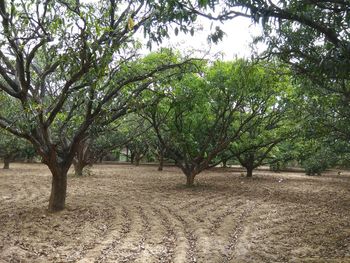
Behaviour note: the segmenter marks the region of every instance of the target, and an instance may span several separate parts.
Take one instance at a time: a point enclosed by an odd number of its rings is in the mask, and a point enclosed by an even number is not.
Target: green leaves
[[[293,87],[285,74],[280,74],[283,70],[282,66],[264,62],[256,63],[252,63],[241,61],[230,70],[236,72],[235,77],[231,77],[231,82],[220,82],[240,87],[241,96],[243,96],[243,101],[240,109],[248,116],[254,117],[247,123],[238,139],[230,144],[230,151],[233,156],[237,157],[242,166],[251,169],[263,164],[273,161],[273,155],[274,149],[278,144],[292,136],[296,131],[298,120],[294,115],[292,120],[292,105],[289,99],[294,97]],[[239,126],[239,123],[234,123],[235,128]]]
[[[129,17],[128,22],[128,30],[131,31],[134,29],[135,24],[132,18],[133,17]]]
[[[224,32],[220,27],[216,26],[215,29],[215,31],[211,33],[208,37],[208,41],[210,41],[216,44],[223,39],[223,38],[225,34]]]
[[[277,77],[271,64],[267,65],[260,63],[255,64],[244,60],[238,60],[233,62],[217,62],[210,66],[202,66],[199,73],[189,73],[182,75],[181,79],[176,79],[170,82],[162,83],[166,88],[166,92],[164,98],[148,108],[143,114],[150,122],[156,131],[160,141],[170,155],[183,170],[197,173],[217,162],[216,156],[226,150],[230,145],[238,151],[252,150],[256,152],[262,148],[266,149],[259,161],[266,159],[265,152],[271,152],[271,145],[277,144],[285,134],[284,130],[280,126],[288,125],[284,116],[286,112],[285,98],[288,93],[282,94],[283,89],[291,84],[282,77]],[[278,81],[284,80],[285,86]]]
[[[17,137],[4,130],[0,129],[0,158],[8,158],[12,161],[13,158],[17,157],[21,156],[19,155],[25,156],[30,147],[28,143],[24,140]]]

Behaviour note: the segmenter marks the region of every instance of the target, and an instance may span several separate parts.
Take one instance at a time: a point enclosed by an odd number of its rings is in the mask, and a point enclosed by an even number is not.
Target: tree
[[[130,153],[130,158],[131,164],[138,166],[143,158],[149,153],[151,145],[152,132],[150,131],[151,127],[146,120],[135,114],[129,116],[129,122],[125,126],[124,124],[125,136],[127,139],[124,144],[128,149]]]
[[[275,160],[273,158],[273,151],[279,143],[287,139],[290,134],[279,134],[278,135],[279,131],[268,130],[261,133],[260,134],[256,133],[259,129],[254,127],[252,130],[248,131],[243,135],[241,140],[236,147],[231,147],[231,154],[236,157],[241,165],[246,169],[247,173],[247,177],[253,177],[253,170],[260,166],[268,164],[272,164]]]
[[[305,171],[307,175],[321,175],[322,172],[336,164],[337,160],[333,151],[331,147],[325,143],[319,140],[310,139],[303,144],[301,155],[301,164]]]
[[[4,164],[3,169],[9,169],[10,167],[10,163],[17,157],[21,154],[24,149],[25,149],[26,145],[25,141],[22,139],[20,139],[5,131],[0,130],[0,156],[3,160]]]
[[[157,137],[157,136],[154,131],[152,135],[151,134],[150,146],[153,153],[158,161],[159,165],[158,166],[158,171],[163,171],[164,163],[168,156],[166,149],[161,143]]]
[[[87,166],[91,166],[97,161],[102,159],[115,150],[125,147],[129,147],[128,145],[142,134],[146,132],[148,128],[144,127],[141,118],[135,118],[136,115],[132,113],[128,113],[127,115],[105,126],[101,130],[101,127],[96,127],[92,126],[87,138],[80,143],[75,157],[73,163],[76,175],[79,176],[83,175],[83,169]]]
[[[162,72],[185,64],[175,60],[170,51],[152,59],[138,59],[137,50],[140,46],[133,38],[134,33],[141,29],[150,36],[151,41],[159,41],[167,35],[168,21],[175,20],[185,29],[190,22],[192,17],[175,7],[174,2],[142,1],[101,1],[94,3],[81,3],[77,1],[22,1],[0,2],[0,15],[1,19],[0,34],[1,41],[0,46],[0,88],[6,95],[14,109],[12,113],[0,111],[0,126],[15,135],[31,142],[52,173],[52,185],[49,206],[49,211],[58,211],[64,209],[67,189],[67,172],[72,163],[81,142],[85,140],[92,124],[103,126],[125,115],[133,101],[159,77]],[[163,73],[162,77],[170,77]]]
[[[255,43],[262,42],[268,45],[267,51],[257,56],[267,58],[276,57],[291,65],[295,78],[304,80],[304,91],[310,90],[331,103],[325,103],[329,106],[327,114],[331,118],[322,118],[323,125],[333,127],[339,135],[338,139],[342,139],[347,132],[349,117],[348,104],[350,100],[350,23],[350,11],[348,1],[319,0],[307,1],[292,0],[288,1],[252,0],[234,0],[224,1],[200,0],[195,6],[192,2],[183,3],[187,10],[205,17],[222,21],[232,19],[238,16],[250,18],[255,23],[259,23],[263,26],[264,34],[256,39]],[[217,16],[209,14],[208,8],[216,10]]]
[[[255,39],[255,43],[264,42],[268,48],[263,54],[256,54],[260,58],[271,58],[276,57],[291,65],[295,78],[303,83],[303,89],[308,97],[310,90],[315,97],[320,98],[315,111],[318,116],[320,125],[328,128],[329,133],[324,133],[324,137],[329,137],[325,140],[334,139],[337,145],[340,139],[343,145],[349,144],[348,135],[350,88],[350,26],[349,22],[350,16],[349,1],[316,0],[310,1],[292,0],[288,1],[252,0],[234,0],[222,1],[202,0],[197,2],[187,1],[181,1],[186,10],[207,18],[221,21],[233,19],[238,16],[250,18],[254,23],[261,24],[263,28],[263,34]],[[212,40],[220,40],[222,33],[215,36],[220,36]],[[320,104],[321,101],[326,103],[324,105]],[[214,10],[216,15],[211,15]],[[326,130],[321,127],[321,132]]]
[[[337,94],[326,96],[322,96],[311,89],[306,90],[308,91],[303,91],[304,95],[304,109],[305,115],[303,123],[303,132],[299,135],[303,140],[296,143],[296,148],[299,153],[299,162],[308,175],[320,174],[327,169],[339,165],[346,165],[350,151],[349,139],[348,134],[349,129],[347,124],[349,120],[349,110],[345,107],[334,107],[339,98]]]
[[[297,105],[292,105],[296,96],[294,87],[291,82],[291,78],[287,69],[283,69],[283,66],[279,64],[274,65],[271,63],[257,63],[251,68],[249,80],[250,85],[256,85],[260,87],[254,92],[254,99],[249,101],[247,107],[252,108],[259,104],[261,109],[255,118],[254,125],[250,125],[244,134],[241,135],[239,139],[232,143],[229,149],[231,156],[237,158],[239,162],[247,171],[247,177],[252,177],[254,169],[262,165],[269,164],[275,161],[273,158],[273,151],[278,144],[290,138],[295,135],[300,127],[300,117],[298,113]]]
[[[255,118],[263,108],[258,103],[250,108],[248,101],[255,99],[255,93],[261,87],[251,82],[252,67],[250,63],[240,60],[235,62],[217,62],[212,66],[194,74],[186,74],[180,80],[170,83],[166,83],[167,87],[164,97],[157,105],[146,109],[143,114],[151,123],[158,137],[159,141],[170,157],[183,172],[187,179],[186,185],[193,187],[195,176],[207,168],[217,165],[220,161],[216,161],[215,157],[226,149],[231,142],[238,139],[253,123]]]
[[[28,142],[23,139],[19,138],[8,132],[6,130],[0,129],[0,158],[2,158],[4,162],[4,169],[10,169],[10,163],[19,157],[32,158],[35,156],[35,152]],[[10,100],[6,97],[4,93],[0,92],[0,112],[5,112],[11,114],[14,110],[11,104],[10,105]]]

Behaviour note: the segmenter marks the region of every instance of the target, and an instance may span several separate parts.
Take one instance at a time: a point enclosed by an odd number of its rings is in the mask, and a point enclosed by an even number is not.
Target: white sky
[[[165,41],[161,46],[166,47],[172,47],[182,51],[184,53],[188,53],[192,50],[197,51],[195,54],[200,56],[202,54],[196,50],[201,50],[209,53],[207,58],[213,58],[215,57],[226,60],[231,60],[236,57],[243,57],[250,58],[252,52],[249,44],[252,42],[253,36],[257,36],[261,34],[261,27],[258,25],[254,25],[250,19],[241,17],[237,17],[224,23],[210,21],[204,18],[199,18],[197,23],[203,27],[203,31],[196,31],[193,37],[189,34],[185,34],[179,33],[178,37],[171,33],[171,38]],[[207,40],[208,35],[213,32],[217,24],[226,34],[221,42],[217,44],[209,44]],[[264,49],[264,45],[259,45],[259,52]]]

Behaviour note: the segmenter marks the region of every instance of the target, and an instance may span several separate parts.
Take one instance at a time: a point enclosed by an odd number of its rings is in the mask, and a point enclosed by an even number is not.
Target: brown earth
[[[184,188],[185,178],[175,167],[166,167],[163,172],[158,172],[154,166],[100,165],[94,167],[90,176],[79,178],[70,176],[66,211],[50,215],[45,211],[48,203],[50,180],[48,168],[40,164],[12,164],[12,170],[0,170],[0,262],[210,262],[350,262],[350,174],[344,172],[340,175],[335,171],[320,177],[309,177],[299,173],[271,173],[267,171],[258,171],[253,179],[243,178],[240,172],[229,169],[218,169],[205,172],[196,177],[197,186],[191,189]]]

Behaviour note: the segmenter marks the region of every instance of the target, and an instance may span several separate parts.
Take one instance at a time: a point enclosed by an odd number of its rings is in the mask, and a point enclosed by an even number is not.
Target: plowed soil
[[[189,189],[183,186],[186,177],[175,167],[165,167],[164,172],[158,172],[155,166],[99,165],[92,168],[92,175],[80,178],[70,176],[66,210],[53,214],[46,213],[51,178],[47,168],[40,164],[12,164],[11,170],[0,170],[0,262],[136,262],[140,263],[155,262],[212,262],[216,263],[233,262],[350,262],[350,174],[344,172],[340,175],[335,171],[316,177],[309,177],[299,173],[274,173],[262,170],[256,172],[253,179],[242,178],[241,172],[229,168],[207,171],[197,176],[196,187]]]

